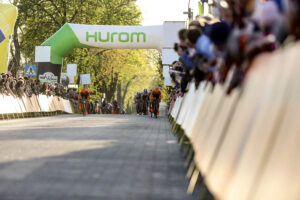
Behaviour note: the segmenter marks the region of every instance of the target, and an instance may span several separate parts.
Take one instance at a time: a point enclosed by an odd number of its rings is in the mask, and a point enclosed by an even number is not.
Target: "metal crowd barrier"
[[[29,117],[43,116],[47,116],[64,113],[73,113],[70,101],[56,96],[37,95],[32,95],[32,97],[25,97],[19,98],[11,96],[8,96],[0,94],[0,119],[11,119]]]
[[[226,200],[264,200],[268,199],[277,200],[300,199],[300,181],[298,177],[300,173],[300,125],[298,121],[300,117],[300,85],[298,59],[300,48],[300,42],[287,46],[271,54],[264,54],[260,56],[252,63],[245,82],[241,88],[235,90],[229,95],[225,93],[228,83],[223,86],[217,84],[213,89],[211,84],[201,83],[196,91],[193,83],[189,84],[187,95],[178,98],[169,111],[172,124],[172,131],[177,137],[186,158],[187,176],[190,180],[187,192],[192,194],[197,183],[202,185],[199,195],[199,199],[208,200],[208,194],[212,194],[215,199]]]

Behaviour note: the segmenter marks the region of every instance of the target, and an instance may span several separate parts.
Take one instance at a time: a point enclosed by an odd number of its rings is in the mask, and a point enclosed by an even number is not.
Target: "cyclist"
[[[160,92],[159,88],[156,88],[152,90],[151,97],[151,116],[152,118],[152,114],[153,112],[156,118],[159,114],[159,104],[161,100],[161,90]]]
[[[137,114],[141,114],[141,109],[142,111],[141,106],[141,93],[139,92],[137,92],[134,99],[136,106],[136,110]]]
[[[151,107],[151,102],[152,94],[152,90],[153,89],[149,90],[148,94],[149,104],[148,105],[149,111],[151,114],[152,116]]]
[[[142,94],[142,111],[144,115],[147,115],[148,113],[149,96],[147,89],[144,89],[144,92]]]
[[[101,106],[101,110],[102,114],[109,114],[108,105],[108,103],[106,99],[103,99]]]
[[[115,98],[112,103],[113,109],[112,107],[113,111],[112,110],[113,114],[119,114],[119,109],[118,102]]]
[[[80,92],[78,96],[79,104],[79,109],[82,110],[83,114],[83,115],[87,115],[87,107],[86,100],[87,102],[90,98],[90,92],[86,85],[85,85],[83,89]]]

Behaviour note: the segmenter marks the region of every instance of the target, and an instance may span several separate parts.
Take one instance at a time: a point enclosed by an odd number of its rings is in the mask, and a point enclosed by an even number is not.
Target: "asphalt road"
[[[0,200],[128,200],[132,199],[137,200],[184,200],[195,199],[195,197],[186,195],[188,182],[185,178],[186,171],[183,167],[184,159],[175,138],[171,133],[170,126],[166,118],[153,119],[147,116],[113,115],[90,115],[86,117],[79,115],[62,115],[62,116],[4,121],[0,121]]]

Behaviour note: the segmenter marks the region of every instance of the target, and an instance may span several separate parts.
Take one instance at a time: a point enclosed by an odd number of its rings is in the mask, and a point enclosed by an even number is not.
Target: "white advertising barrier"
[[[203,81],[199,86],[197,90],[196,91],[196,87],[195,90],[190,101],[190,105],[186,115],[183,122],[182,127],[188,137],[188,131],[192,125],[195,121],[196,115],[202,104],[202,100],[205,94],[205,84]]]
[[[191,84],[190,88],[188,92],[189,92],[189,99],[187,99],[187,110],[183,118],[182,126],[181,126],[183,130],[186,130],[187,121],[191,119],[191,117],[190,119],[192,113],[195,112],[194,107],[195,106],[194,102],[196,91],[195,83],[191,83]]]
[[[6,102],[10,104],[10,109],[11,113],[21,113],[21,111],[18,103],[16,99],[13,98],[15,97],[9,96],[6,97]]]
[[[175,116],[175,120],[176,122],[179,115],[181,107],[183,103],[184,99],[183,97],[180,97],[178,107],[178,109]]]
[[[18,108],[19,113],[23,113],[26,112],[26,109],[24,104],[22,100],[23,99],[18,98],[14,98],[16,102],[16,105],[20,106]]]
[[[7,112],[7,106],[6,106],[4,97],[1,93],[0,95],[0,114],[8,113]]]
[[[23,102],[25,107],[26,112],[36,112],[33,110],[35,110],[30,98],[28,97],[23,96],[22,99]]]
[[[50,113],[51,111],[55,111],[56,109],[56,107],[54,101],[54,97],[52,96],[46,96],[48,102],[49,108]]]
[[[178,120],[180,117],[181,114],[182,116],[182,111],[183,113],[182,108],[184,106],[184,102],[186,97],[186,95],[182,97],[181,96],[181,100],[180,104],[178,108],[178,112],[177,112],[175,117],[175,121],[178,125]]]
[[[60,97],[57,98],[59,107],[55,107],[61,111],[65,111],[64,104],[64,99]]]
[[[5,95],[0,94],[0,103],[1,101],[0,106],[0,112],[1,114],[8,113],[8,106],[6,106],[6,100],[4,96]]]
[[[176,119],[177,115],[178,115],[179,111],[183,98],[181,97],[177,97],[176,101],[175,102],[174,106],[172,110],[171,115],[173,119]]]
[[[191,98],[192,93],[190,92],[192,87],[193,87],[194,83],[192,82],[193,83],[189,83],[188,88],[187,86],[188,90],[188,91],[185,95],[183,99],[183,102],[181,107],[179,113],[178,117],[176,121],[178,125],[182,125],[182,124],[184,120],[184,116],[185,118],[186,113],[188,110],[189,104],[190,106],[189,102]]]
[[[41,112],[40,106],[39,105],[37,96],[34,94],[32,94],[32,97],[30,99],[31,105],[32,103],[33,108],[32,112]]]
[[[69,100],[62,99],[64,110],[66,113],[72,114],[73,113],[70,102]]]
[[[25,97],[19,98],[11,96],[8,96],[0,94],[0,114],[14,114],[27,113],[40,112],[44,112],[63,111],[67,113],[73,113],[72,110],[71,105],[69,100],[66,100],[59,97],[57,97],[42,95],[37,96],[33,95],[32,97]]]
[[[205,88],[206,83],[201,83],[196,93],[193,105],[194,105],[193,110],[194,111],[190,113],[191,115],[190,120],[189,120],[185,131],[187,136],[190,138],[191,132],[192,127],[195,122],[196,124],[197,119],[197,115],[199,111],[203,105],[203,101],[207,93],[207,90]]]
[[[4,108],[2,107],[4,107],[3,100],[3,96],[4,95],[0,94],[0,114],[2,114]]]
[[[25,106],[24,105],[21,99],[14,98],[13,96],[0,95],[0,114],[6,114],[19,113],[26,112]]]
[[[179,98],[181,97],[177,97],[175,101],[171,111],[170,112],[171,117],[174,119],[176,117],[174,117],[176,112],[178,111],[178,107],[177,109],[179,102]]]
[[[43,95],[41,95],[37,96],[37,97],[41,111],[44,112],[48,112],[50,111],[50,107],[49,102],[47,96]]]

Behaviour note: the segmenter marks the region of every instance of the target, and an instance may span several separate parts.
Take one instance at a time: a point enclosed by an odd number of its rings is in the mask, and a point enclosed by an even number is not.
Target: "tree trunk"
[[[120,108],[123,108],[124,102],[123,103],[122,99],[123,101],[122,96],[121,92],[122,94],[121,82],[119,82],[117,86],[117,100],[119,103]]]
[[[21,57],[21,52],[18,33],[18,29],[19,25],[18,21],[17,21],[14,28],[13,39],[10,51],[11,55],[11,59],[13,59],[9,62],[9,66],[8,70],[12,72],[12,74],[16,77],[18,70],[21,69],[20,63]],[[13,49],[12,47],[13,45]]]
[[[118,78],[119,74],[117,73],[112,73],[111,78],[111,82],[109,86],[107,96],[107,100],[110,102],[112,102],[113,99],[117,88]]]
[[[136,75],[132,77],[127,83],[124,90],[123,94],[121,98],[121,104],[124,105],[125,104],[125,100],[128,90],[128,89],[132,82],[137,76]]]

